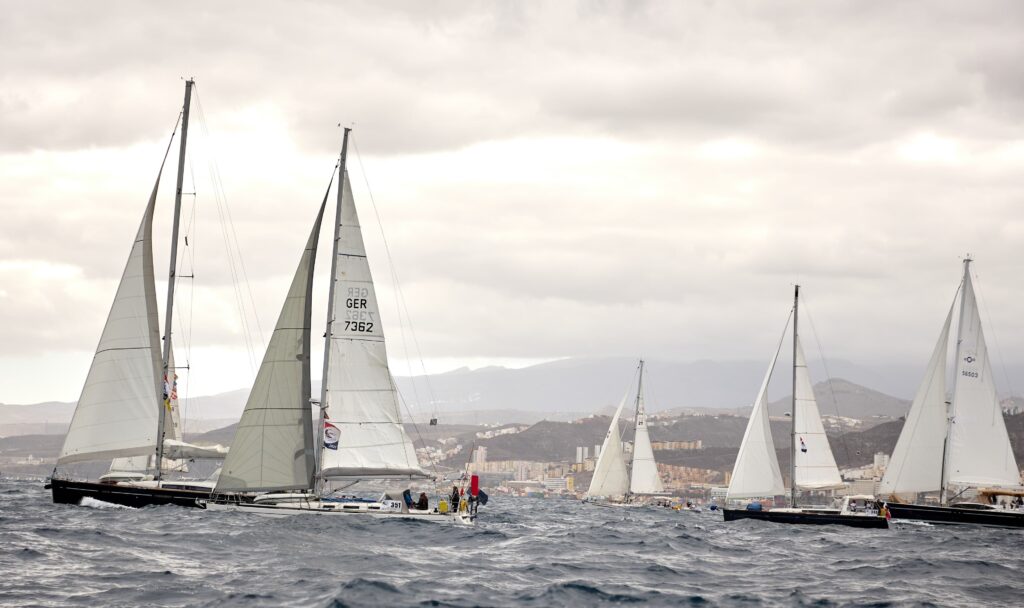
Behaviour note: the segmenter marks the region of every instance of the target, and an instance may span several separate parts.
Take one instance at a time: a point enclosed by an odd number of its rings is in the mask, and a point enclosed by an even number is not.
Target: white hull
[[[475,517],[465,512],[443,514],[435,511],[408,511],[390,510],[380,503],[323,503],[314,500],[289,502],[285,504],[231,503],[204,501],[199,502],[206,509],[212,511],[229,511],[249,513],[270,517],[286,517],[305,514],[319,515],[356,516],[372,517],[376,519],[408,519],[462,525],[475,525]]]

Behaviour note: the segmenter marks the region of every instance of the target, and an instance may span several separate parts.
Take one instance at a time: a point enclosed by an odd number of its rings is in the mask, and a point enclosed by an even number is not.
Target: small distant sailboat
[[[177,249],[190,100],[194,81],[187,80],[181,120],[181,136],[171,245],[169,278],[162,353],[154,275],[152,225],[159,184],[170,143],[141,222],[55,468],[46,485],[56,503],[79,504],[84,497],[132,507],[171,504],[196,507],[196,499],[209,496],[213,481],[164,478],[169,470],[185,471],[185,460],[199,458],[222,459],[228,451],[220,446],[199,446],[183,442],[177,401],[171,330],[176,278]],[[74,480],[58,472],[58,468],[68,464],[112,460],[110,471],[95,482]]]
[[[954,383],[951,400],[947,401],[947,354],[955,304],[951,306],[923,379],[918,389],[880,486],[880,494],[889,500],[888,508],[894,520],[908,519],[938,523],[962,523],[1024,528],[1024,511],[1020,507],[1024,490],[997,395],[970,271],[970,257],[964,259],[963,278],[959,290],[959,321],[957,325]],[[918,493],[939,493],[939,504],[903,504],[907,497],[913,502]],[[975,489],[984,502],[958,502],[957,498],[967,489]],[[1018,507],[1000,508],[998,497],[1007,498]]]
[[[334,496],[326,487],[331,482],[351,484],[372,480],[425,480],[431,477],[421,468],[411,440],[403,427],[397,393],[389,369],[382,323],[357,212],[346,169],[349,129],[345,129],[338,171],[339,178],[324,353],[323,381],[317,428],[312,427],[310,372],[312,291],[317,242],[327,201],[326,194],[299,263],[211,500],[201,502],[208,510],[232,510],[272,516],[285,516],[306,513],[324,515],[369,515],[380,518],[407,518],[472,525],[476,516],[478,490],[475,480],[466,490],[467,508],[440,500],[433,509],[416,509],[404,495],[383,495],[379,500]]]
[[[646,506],[648,498],[666,495],[657,467],[648,431],[643,392],[644,361],[640,360],[637,393],[635,401],[633,451],[630,469],[626,467],[623,444],[620,433],[619,422],[626,400],[621,401],[613,417],[602,446],[586,498],[588,503],[604,506]]]
[[[793,330],[793,354],[791,436],[791,507],[766,509],[758,502],[751,503],[746,509],[723,508],[724,521],[752,519],[795,524],[834,524],[870,528],[887,528],[887,519],[874,508],[874,498],[870,496],[848,496],[839,509],[799,508],[797,502],[798,490],[824,490],[844,487],[820,417],[798,332],[799,285],[795,287],[794,306],[791,311]],[[767,389],[782,346],[780,341],[754,404],[737,457],[727,494],[727,500],[746,498],[770,498],[786,493],[771,433],[768,410]]]

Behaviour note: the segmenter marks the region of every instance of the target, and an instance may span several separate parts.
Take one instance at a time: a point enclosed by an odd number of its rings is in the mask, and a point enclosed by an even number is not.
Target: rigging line
[[[222,230],[225,235],[225,246],[228,251],[229,262],[236,280],[234,285],[242,319],[243,330],[246,334],[245,339],[249,352],[251,370],[254,374],[257,365],[254,346],[255,342],[251,336],[251,331],[245,308],[245,300],[238,277],[240,276],[245,286],[260,342],[265,350],[266,345],[246,269],[229,204],[223,185],[219,167],[213,154],[208,154],[208,162],[215,199],[222,217]],[[196,105],[201,129],[211,150],[213,146],[200,97],[197,90],[196,97]]]
[[[977,297],[988,320],[988,325],[991,330],[992,338],[1007,387],[1011,399],[1015,396],[1015,391],[1007,371],[1004,358],[998,340],[998,336],[987,303],[984,299],[980,287],[980,283],[976,272],[974,276],[975,281]]]
[[[848,443],[845,438],[846,433],[843,429],[842,417],[833,387],[831,374],[829,373],[825,353],[820,343],[819,336],[812,318],[807,301],[806,294],[803,298],[805,314],[811,327],[826,376],[830,393],[836,413],[841,432],[838,437],[843,446],[848,466],[852,464],[850,457]],[[812,386],[812,397],[813,395],[813,384]],[[827,440],[827,431],[825,434]]]
[[[411,412],[405,399],[389,373],[389,378],[391,378],[391,383],[400,402],[409,415],[409,422],[412,426],[418,438],[425,448],[428,447]],[[435,475],[435,488],[436,486],[436,479],[441,476],[438,470],[436,462],[430,457],[430,466]],[[415,444],[413,444],[414,454],[415,456]]]
[[[404,309],[414,347],[419,358],[423,379],[426,384],[431,407],[431,416],[437,418],[437,400],[428,374],[409,310],[397,271],[384,230],[383,223],[370,186],[365,168],[362,162],[356,139],[353,135],[353,147],[355,152],[356,160],[362,174],[382,238],[396,292],[396,299],[402,303],[398,314]],[[416,393],[415,380],[411,380]],[[412,359],[407,355],[407,362]],[[405,341],[403,332],[403,349]],[[402,326],[400,321],[400,332]]]

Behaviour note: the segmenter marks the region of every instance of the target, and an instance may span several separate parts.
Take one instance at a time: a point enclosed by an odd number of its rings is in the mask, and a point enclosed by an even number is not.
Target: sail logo
[[[337,450],[340,442],[340,430],[326,419],[324,422],[323,441],[324,448],[332,450]]]
[[[802,437],[800,439],[800,449],[802,453],[807,453],[808,449]]]
[[[971,364],[969,363],[973,363],[976,360],[974,356],[969,355],[964,358],[965,362]]]

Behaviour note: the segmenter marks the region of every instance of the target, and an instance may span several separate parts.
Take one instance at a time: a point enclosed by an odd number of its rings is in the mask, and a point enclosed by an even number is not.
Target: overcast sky
[[[352,124],[359,153],[350,165],[396,374],[409,371],[390,269],[369,195],[372,191],[428,370],[466,365],[521,364],[569,356],[642,354],[656,359],[768,360],[778,339],[796,281],[804,286],[809,311],[827,356],[863,362],[924,365],[958,285],[963,254],[972,253],[990,342],[1007,365],[1024,361],[1024,69],[1024,5],[1018,2],[393,2],[83,3],[2,1],[0,45],[0,403],[76,399],[182,100],[184,76],[195,76],[199,103],[194,104],[188,189],[197,191],[189,254],[195,253],[195,289],[182,287],[179,346],[187,342],[193,395],[247,386],[263,353],[259,337],[247,348],[222,233],[234,234],[250,284],[241,288],[248,324],[268,337],[338,152],[341,123]],[[166,275],[175,158],[173,152],[162,185],[155,244],[158,275]],[[214,162],[224,189],[221,207],[209,173]],[[323,296],[314,323],[323,324]],[[226,207],[234,224],[221,226]]]

